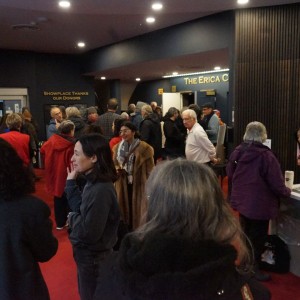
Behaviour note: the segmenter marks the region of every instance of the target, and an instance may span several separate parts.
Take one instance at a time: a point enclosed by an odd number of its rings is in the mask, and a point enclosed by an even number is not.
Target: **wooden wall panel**
[[[283,170],[290,169],[296,172],[297,181],[300,182],[300,168],[296,166],[296,144],[294,133],[300,126],[300,10],[300,3],[291,5],[279,6],[236,11],[235,19],[235,50],[234,73],[234,87],[235,129],[234,133],[235,145],[241,142],[247,124],[252,121],[259,121],[265,124],[268,132],[268,136],[272,139],[272,150],[277,154]]]

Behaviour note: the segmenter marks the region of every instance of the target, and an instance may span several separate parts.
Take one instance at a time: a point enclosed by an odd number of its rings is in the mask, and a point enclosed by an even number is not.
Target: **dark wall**
[[[299,169],[296,165],[296,142],[294,134],[300,125],[299,115],[300,107],[300,35],[299,27],[300,21],[300,4],[267,8],[243,10],[236,12],[236,40],[234,92],[235,104],[235,140],[236,144],[240,143],[247,124],[252,121],[259,121],[265,124],[268,132],[268,136],[272,139],[272,150],[277,154],[283,170],[296,170],[296,183],[300,180]]]
[[[110,98],[114,98],[121,99],[120,90],[120,84],[119,80],[95,80],[94,85],[95,88],[96,104],[98,106],[98,110],[99,114],[104,114],[107,110],[107,103]],[[121,113],[120,112],[120,111],[121,106],[119,102],[119,106],[117,112]]]
[[[80,103],[88,106],[95,105],[95,99],[93,83],[91,79],[81,75],[80,64],[80,56],[57,55],[43,54],[39,54],[31,52],[11,51],[0,50],[0,68],[2,71],[0,74],[0,86],[8,88],[11,87],[28,88],[30,109],[34,118],[38,123],[41,129],[39,133],[39,139],[45,140],[45,122],[47,121],[44,114],[45,107],[48,105],[70,105]],[[52,96],[45,96],[44,91],[49,92],[86,92],[89,94],[80,97],[80,100],[63,100],[54,100]]]
[[[214,15],[153,32],[148,34],[89,52],[84,55],[83,66],[83,73],[95,72],[142,62],[179,56],[181,55],[192,54],[230,47],[230,43],[232,39],[232,25],[234,20],[234,16],[232,12],[228,12],[220,14]]]
[[[170,84],[169,80],[165,79],[161,80],[159,80],[143,82],[138,84],[135,89],[130,99],[129,103],[135,103],[139,101],[146,102],[144,103],[149,103],[152,101],[156,101],[160,107],[162,100],[162,95],[158,93],[158,89],[163,89],[164,92],[170,92]]]

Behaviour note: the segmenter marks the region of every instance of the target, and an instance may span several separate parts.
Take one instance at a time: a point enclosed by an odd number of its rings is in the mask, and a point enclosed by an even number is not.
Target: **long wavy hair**
[[[117,180],[117,175],[115,167],[113,162],[112,157],[111,151],[108,142],[103,135],[95,133],[91,133],[93,134],[88,134],[80,137],[78,140],[81,143],[83,152],[87,157],[91,157],[96,155],[97,159],[96,163],[94,165],[93,169],[91,173],[91,179],[94,183],[96,181],[109,182],[113,182]]]
[[[213,240],[222,244],[227,244],[238,245],[239,261],[246,264],[249,260],[249,255],[244,240],[244,236],[239,223],[225,200],[217,178],[212,169],[203,164],[182,159],[177,159],[164,162],[158,165],[152,172],[146,184],[146,191],[148,202],[148,210],[145,216],[145,223],[133,234],[142,239],[146,237],[148,233],[157,232],[178,236],[196,241],[201,240]]]
[[[0,137],[0,194],[0,198],[6,201],[10,201],[22,196],[32,193],[35,191],[34,179],[32,171],[28,167],[24,165],[22,159],[18,155],[14,148],[7,142]]]

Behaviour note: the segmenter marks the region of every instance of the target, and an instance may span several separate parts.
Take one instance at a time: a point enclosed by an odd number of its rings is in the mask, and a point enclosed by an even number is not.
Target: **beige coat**
[[[154,158],[153,160],[154,151],[152,147],[145,142],[141,141],[138,147],[134,150],[135,158],[133,169],[133,177],[132,210],[132,229],[136,229],[140,224],[142,216],[145,214],[147,206],[146,204],[145,185],[146,181],[150,174],[154,166]],[[127,178],[126,174],[122,174],[119,178],[115,183],[121,214],[124,221],[129,225],[129,205],[127,185]],[[117,170],[121,168],[116,158],[118,149],[120,143],[119,143],[113,147],[113,159]]]

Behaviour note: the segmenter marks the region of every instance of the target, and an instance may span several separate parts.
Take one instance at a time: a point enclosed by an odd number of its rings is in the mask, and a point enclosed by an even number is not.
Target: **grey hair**
[[[159,163],[151,173],[146,184],[146,191],[148,202],[148,208],[145,218],[145,224],[140,227],[134,234],[142,239],[150,232],[162,232],[166,234],[176,235],[191,239],[196,241],[200,240],[209,239],[222,243],[229,244],[234,244],[237,240],[240,245],[240,253],[242,260],[247,260],[248,256],[248,252],[243,240],[243,235],[238,221],[232,213],[228,204],[225,200],[217,178],[212,169],[205,165],[192,161],[188,161],[184,159],[177,159]]]
[[[181,113],[188,114],[188,116],[196,120],[197,120],[197,116],[195,111],[191,109],[187,109],[185,110]]]
[[[73,129],[74,131],[75,125],[72,121],[68,120],[65,120],[61,122],[58,128],[58,132],[64,134],[70,134]]]
[[[171,117],[175,115],[177,112],[178,114],[178,112],[177,108],[173,107],[170,107],[168,111],[169,116]]]
[[[141,111],[145,113],[146,117],[147,116],[153,113],[153,111],[150,105],[146,104],[147,105],[142,106]]]
[[[72,116],[81,116],[81,114],[78,108],[74,106],[70,107],[67,107],[66,110],[66,114],[67,118],[71,117]]]
[[[246,130],[243,139],[245,141],[253,141],[263,143],[266,141],[267,137],[267,133],[265,125],[260,122],[256,121],[252,122],[251,122],[246,126]]]

